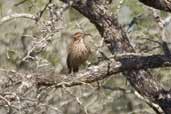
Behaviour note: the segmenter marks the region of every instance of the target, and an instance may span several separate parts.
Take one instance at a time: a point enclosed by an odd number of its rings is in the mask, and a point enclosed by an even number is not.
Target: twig
[[[10,114],[11,110],[11,105],[10,101],[9,101],[4,97],[0,95],[0,99],[1,99],[6,102],[6,103],[8,107],[8,114]]]
[[[156,113],[157,114],[164,114],[162,109],[161,109],[159,105],[152,102],[148,99],[142,96],[136,91],[134,91],[134,93],[137,97],[146,102],[149,106],[153,108]]]
[[[0,22],[0,26],[5,23],[11,20],[18,18],[23,18],[30,19],[36,21],[36,17],[34,15],[25,13],[19,13],[21,14],[14,13],[16,14],[12,14],[1,18]]]
[[[22,1],[21,1],[13,5],[16,7],[28,1],[29,0],[24,0]]]
[[[88,114],[87,109],[80,100],[80,98],[75,95],[64,86],[63,85],[64,90],[70,94],[77,102],[79,104],[80,108],[83,108],[84,113],[87,114]]]
[[[161,42],[161,46],[163,50],[165,55],[167,56],[171,56],[171,53],[169,48],[167,44],[167,41],[165,33],[165,26],[170,23],[167,21],[170,20],[169,18],[164,21],[164,19],[163,21],[159,15],[158,15],[156,10],[152,8],[151,8],[153,12],[153,15],[156,21],[157,22],[160,29]]]
[[[117,87],[113,87],[102,85],[104,86],[100,86],[104,89],[114,91],[120,91],[124,93],[128,93],[126,94],[131,93],[132,93],[132,90],[124,89],[126,88]]]
[[[36,19],[37,23],[38,22],[47,8],[48,6],[52,1],[53,0],[49,0],[48,3],[46,3],[43,9],[38,13],[38,17]]]

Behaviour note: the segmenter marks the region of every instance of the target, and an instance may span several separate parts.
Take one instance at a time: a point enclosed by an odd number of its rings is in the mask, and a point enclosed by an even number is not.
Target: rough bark
[[[169,12],[171,12],[171,1],[169,0],[138,0],[148,6],[152,7],[156,9],[163,10]]]
[[[115,61],[112,57],[110,60],[106,60],[95,66],[89,67],[88,69],[84,70],[81,71],[74,75],[76,75],[77,76],[67,76],[67,79],[68,80],[64,80],[64,83],[58,83],[57,80],[52,78],[53,79],[47,79],[47,81],[43,80],[46,78],[42,78],[38,76],[37,80],[37,84],[39,87],[44,86],[54,86],[54,84],[56,88],[59,88],[63,86],[69,87],[79,85],[86,83],[91,83],[100,80],[104,79],[114,74],[115,74],[128,71],[134,71],[134,72],[141,69],[157,68],[162,67],[171,67],[171,57],[168,57],[164,55],[155,55],[149,56],[131,55],[124,55],[122,56],[117,58],[117,61]],[[58,76],[51,76],[53,77],[57,77],[57,79],[60,77],[66,77],[66,76],[62,75]],[[72,77],[76,78],[78,80],[73,80],[73,78]],[[57,81],[55,83],[54,79],[55,80]],[[69,79],[68,77],[69,77],[71,78]],[[44,76],[47,77],[49,76]]]

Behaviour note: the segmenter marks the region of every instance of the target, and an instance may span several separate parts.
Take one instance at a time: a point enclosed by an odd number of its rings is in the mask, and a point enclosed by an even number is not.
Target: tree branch
[[[156,9],[163,10],[169,12],[171,12],[171,1],[169,0],[138,0],[148,6],[152,7]]]
[[[54,86],[54,84],[56,88],[60,88],[64,86],[67,87],[68,87],[85,84],[86,83],[90,83],[95,82],[99,80],[102,80],[114,74],[127,71],[136,71],[142,69],[156,68],[163,67],[171,67],[171,57],[169,57],[164,55],[160,55],[142,56],[138,55],[134,54],[136,55],[123,55],[117,58],[117,61],[116,61],[112,58],[109,60],[104,61],[99,64],[100,65],[89,67],[88,69],[84,70],[81,71],[75,74],[75,76],[69,75],[70,76],[65,75],[57,76],[55,77],[67,77],[67,80],[63,79],[65,81],[61,82],[55,79],[46,79],[38,76],[37,83],[37,84],[39,87],[44,86]],[[61,78],[59,79],[61,80]]]
[[[31,14],[22,13],[18,14],[12,14],[4,17],[0,19],[0,26],[5,23],[13,19],[18,18],[23,18],[30,19],[36,21],[36,17],[33,15]]]

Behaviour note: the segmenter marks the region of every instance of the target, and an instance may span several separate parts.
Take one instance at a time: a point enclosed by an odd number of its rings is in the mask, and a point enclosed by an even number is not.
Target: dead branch
[[[0,26],[5,23],[11,20],[18,18],[23,18],[30,19],[34,21],[36,21],[36,17],[34,15],[30,14],[22,13],[19,14],[15,13],[17,14],[12,14],[4,17],[0,19]]]

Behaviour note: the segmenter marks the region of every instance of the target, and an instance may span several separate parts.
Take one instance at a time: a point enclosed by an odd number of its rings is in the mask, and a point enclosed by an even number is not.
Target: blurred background
[[[110,53],[106,46],[101,46],[102,39],[95,27],[90,21],[74,9],[69,7],[66,11],[64,11],[59,19],[53,23],[50,22],[52,18],[48,10],[45,11],[40,19],[37,23],[31,19],[19,18],[14,19],[0,25],[0,70],[7,70],[21,72],[39,72],[43,73],[52,72],[57,74],[66,72],[66,61],[68,44],[71,40],[71,37],[74,33],[79,31],[86,32],[93,36],[86,38],[86,42],[93,52],[89,59],[90,65],[98,61],[99,54],[97,50],[104,52],[109,57]],[[55,89],[56,88],[41,90],[38,95],[36,88],[31,88],[23,94],[20,93],[20,89],[18,87],[14,88],[3,89],[3,85],[6,75],[0,73],[0,93],[7,92],[11,92],[16,94],[22,98],[20,102],[14,101],[12,105],[17,106],[12,109],[12,113],[29,114],[104,114],[155,114],[155,112],[142,100],[137,97],[134,93],[134,89],[131,87],[122,74],[118,74],[99,82],[102,88],[98,88],[96,83],[89,85],[83,85],[78,87]],[[160,42],[161,34],[158,25],[154,19],[152,10],[136,0],[123,0],[123,4],[120,4],[120,0],[113,0],[113,3],[107,6],[112,13],[118,16],[119,23],[125,28],[132,44],[135,48],[137,53],[143,53],[158,54],[162,53],[162,49],[159,44],[153,41]],[[0,20],[4,17],[10,15],[23,13],[35,15],[44,8],[48,1],[46,0],[0,0]],[[152,74],[154,75],[163,83],[168,87],[171,86],[170,81],[170,76],[171,72],[170,68],[160,68],[152,70]],[[171,34],[171,24],[168,24],[165,29],[166,39],[169,45],[171,42],[169,38]],[[64,4],[57,0],[52,2],[57,6],[55,6],[56,10],[60,9]],[[0,114],[7,114],[9,109],[0,105]],[[169,14],[161,11],[157,11],[163,20],[169,16]],[[32,58],[27,57],[30,50],[34,50],[30,54]],[[87,65],[83,65],[81,69],[87,68]]]

